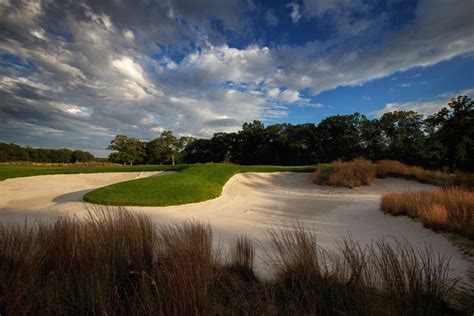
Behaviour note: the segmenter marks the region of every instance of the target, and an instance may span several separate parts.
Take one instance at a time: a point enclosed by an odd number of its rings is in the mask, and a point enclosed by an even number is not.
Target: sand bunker
[[[466,278],[471,263],[444,236],[422,227],[421,223],[412,220],[406,217],[396,217],[385,215],[378,210],[380,197],[383,192],[433,190],[434,186],[395,178],[377,179],[372,185],[352,189],[317,186],[311,182],[309,173],[283,173],[246,173],[234,175],[224,187],[223,193],[219,198],[199,203],[165,207],[127,207],[127,209],[143,212],[150,216],[158,223],[168,223],[192,219],[211,223],[216,240],[225,244],[240,234],[244,234],[259,242],[260,248],[265,247],[265,234],[268,229],[290,229],[295,221],[309,229],[318,233],[321,245],[329,248],[335,246],[335,239],[349,234],[358,241],[367,242],[377,238],[403,238],[415,245],[429,244],[439,254],[451,257],[451,275]],[[82,202],[82,196],[90,190],[113,183],[158,174],[143,171],[140,173],[122,173],[57,175],[10,179],[0,182],[0,222],[24,220],[26,214],[30,219],[38,217],[45,219],[72,213],[78,215],[82,214],[93,205]]]

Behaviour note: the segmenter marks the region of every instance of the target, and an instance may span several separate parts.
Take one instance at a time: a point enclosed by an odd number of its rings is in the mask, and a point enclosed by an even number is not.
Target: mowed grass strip
[[[127,166],[109,166],[101,167],[79,166],[69,166],[65,167],[59,166],[29,166],[5,165],[0,167],[0,181],[11,178],[34,176],[42,175],[63,174],[94,173],[121,172],[133,172],[156,171],[167,171],[172,170],[177,171],[182,170],[188,167],[188,165],[177,165],[173,166],[167,165],[149,165]]]
[[[205,164],[201,165],[193,165],[179,172],[173,174],[156,177],[151,177],[123,182],[100,188],[85,195],[84,200],[91,203],[107,205],[132,206],[165,206],[176,205],[199,202],[215,198],[221,195],[223,186],[233,175],[243,172],[276,172],[280,171],[295,172],[311,172],[315,168],[311,166],[299,166],[295,167],[279,166],[245,166],[225,164]]]

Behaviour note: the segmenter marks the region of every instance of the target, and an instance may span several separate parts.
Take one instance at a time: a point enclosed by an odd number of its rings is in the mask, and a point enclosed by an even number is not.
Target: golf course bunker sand
[[[379,238],[405,240],[415,246],[430,245],[436,254],[450,257],[450,275],[466,279],[472,263],[444,236],[422,227],[421,223],[404,216],[396,217],[384,214],[379,210],[380,196],[386,192],[432,190],[439,189],[434,186],[406,180],[392,178],[376,179],[372,185],[353,189],[318,186],[312,183],[310,173],[301,173],[277,172],[273,173],[242,173],[234,176],[225,184],[221,197],[198,203],[175,206],[159,207],[121,207],[147,214],[158,224],[177,223],[186,220],[196,220],[211,224],[216,242],[225,245],[244,233],[257,243],[257,271],[265,276],[263,249],[268,246],[265,235],[269,229],[291,229],[295,223],[317,233],[321,247],[332,249],[336,244],[336,240],[343,236],[350,236],[359,242],[368,243]],[[81,214],[90,209],[104,207],[82,202],[81,197],[90,190],[113,183],[156,174],[156,173],[136,173],[54,175],[12,179],[0,182],[0,221],[24,220],[26,215],[30,218],[52,218],[65,214]],[[119,210],[119,207],[107,206],[107,211]]]
[[[0,182],[0,221],[4,222],[10,219],[16,219],[20,214],[24,221],[25,216],[34,216],[43,215],[47,216],[62,215],[66,209],[67,213],[81,211],[86,208],[82,201],[84,194],[100,187],[120,182],[152,176],[156,176],[171,173],[155,171],[153,172],[135,172],[101,173],[68,174],[54,175],[47,175],[17,178],[7,179]]]

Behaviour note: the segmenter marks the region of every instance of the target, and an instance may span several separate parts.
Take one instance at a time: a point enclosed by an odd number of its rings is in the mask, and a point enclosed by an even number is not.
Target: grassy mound
[[[109,205],[148,206],[159,206],[178,205],[203,201],[220,196],[224,185],[233,175],[243,172],[275,172],[280,171],[303,172],[310,172],[315,168],[308,166],[295,167],[275,166],[244,166],[229,164],[200,164],[192,165],[180,172],[173,174],[156,177],[151,177],[123,182],[100,188],[85,195],[84,200],[92,203]]]
[[[474,192],[472,192],[458,188],[450,188],[434,192],[414,192],[388,193],[382,196],[380,207],[382,211],[395,215],[407,215],[411,217],[420,219],[425,226],[437,230],[444,230],[454,232],[474,240]]]
[[[222,249],[213,249],[211,228],[207,225],[191,222],[178,225],[155,227],[147,216],[122,211],[116,212],[105,210],[84,220],[62,218],[49,225],[37,223],[29,225],[8,226],[0,224],[0,314],[75,315],[95,314],[108,315],[122,314],[165,315],[280,315],[446,315],[452,311],[448,303],[455,281],[447,277],[448,263],[446,258],[433,255],[429,248],[414,248],[405,243],[394,243],[381,240],[368,245],[360,245],[349,239],[341,240],[338,250],[326,251],[319,247],[316,236],[299,227],[281,232],[271,232],[269,237],[271,246],[267,254],[270,265],[276,273],[273,280],[263,282],[255,274],[253,268],[254,249],[252,241],[244,237],[238,238],[226,256]]]

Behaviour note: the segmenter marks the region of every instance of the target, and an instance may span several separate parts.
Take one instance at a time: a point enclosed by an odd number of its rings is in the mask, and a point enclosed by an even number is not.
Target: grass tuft
[[[386,193],[382,197],[380,207],[382,211],[395,215],[406,215],[413,218],[418,218],[427,227],[437,230],[443,230],[457,233],[469,238],[474,239],[474,192],[459,188],[446,188],[440,191],[418,192]]]
[[[372,183],[376,174],[376,167],[368,160],[362,158],[358,158],[348,162],[343,162],[339,160],[334,162],[329,166],[322,166],[317,169],[313,175],[313,182],[322,185],[341,186],[353,188],[363,185],[368,185]]]

